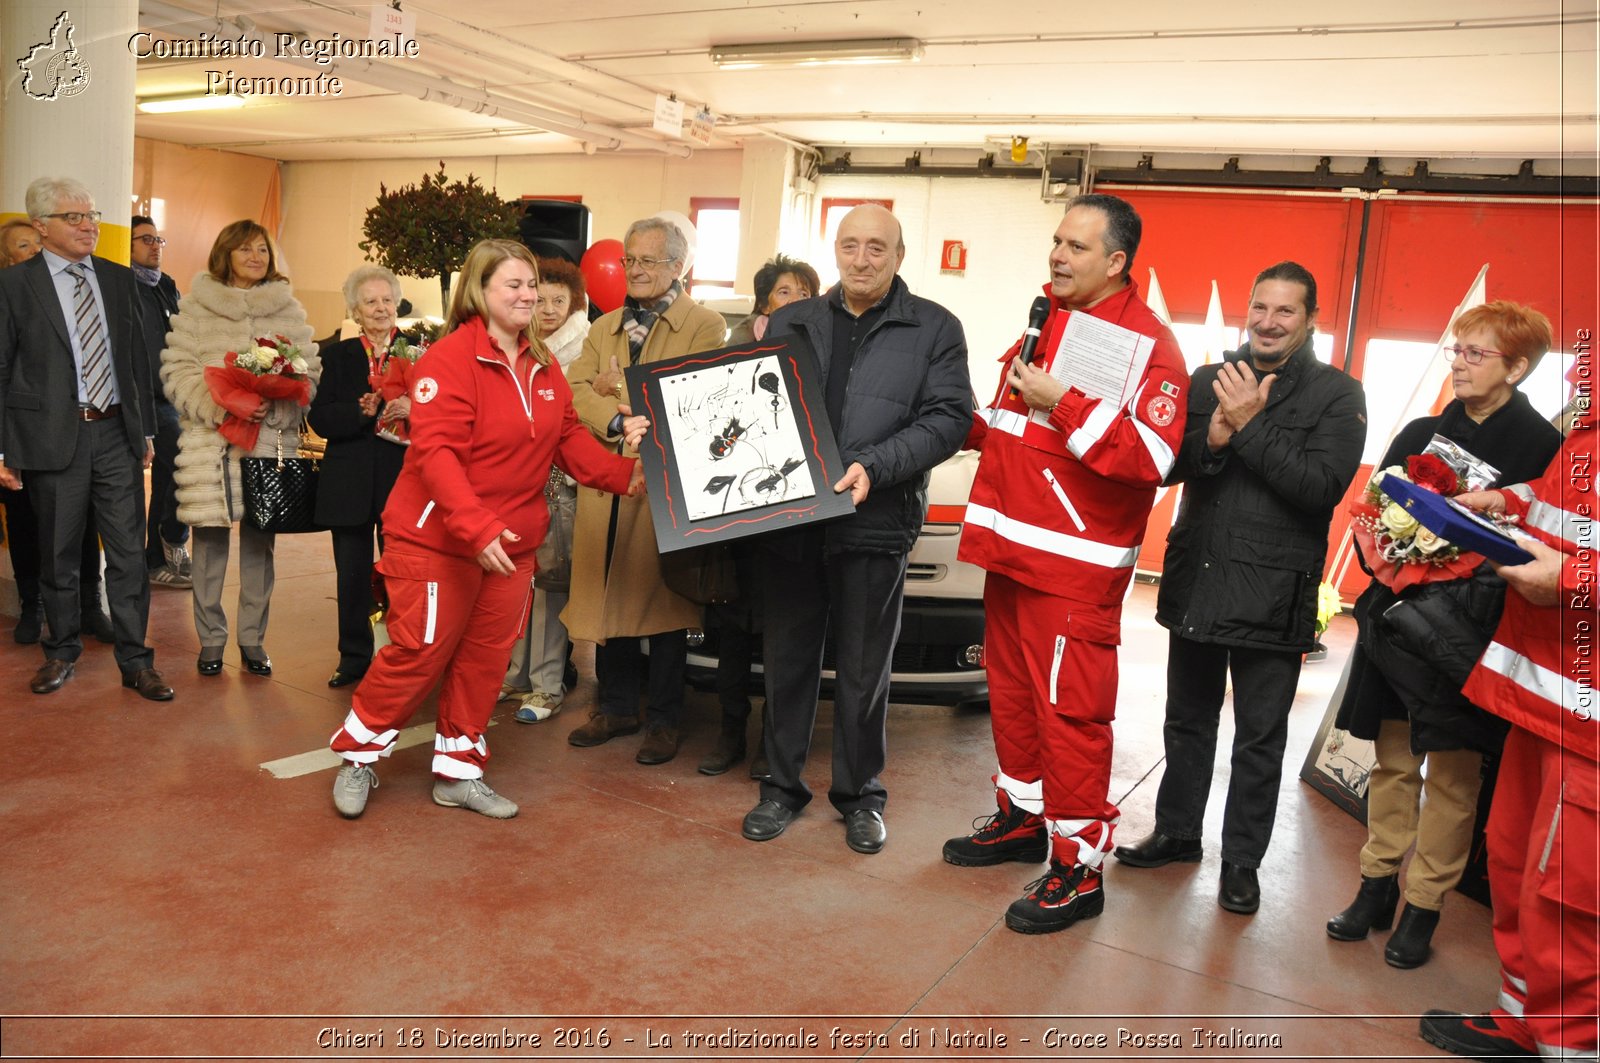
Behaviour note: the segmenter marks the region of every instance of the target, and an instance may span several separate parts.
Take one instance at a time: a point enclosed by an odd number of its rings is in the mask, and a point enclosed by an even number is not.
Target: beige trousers
[[[1383,719],[1375,746],[1378,761],[1371,775],[1368,792],[1368,839],[1360,854],[1361,874],[1372,879],[1396,874],[1407,852],[1414,846],[1416,851],[1406,875],[1405,900],[1419,909],[1440,911],[1445,894],[1458,884],[1468,858],[1481,778],[1482,754],[1469,750],[1435,751],[1417,755],[1410,750],[1410,722]]]

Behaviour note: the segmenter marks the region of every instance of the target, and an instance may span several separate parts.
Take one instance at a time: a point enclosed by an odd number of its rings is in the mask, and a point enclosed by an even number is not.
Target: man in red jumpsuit
[[[1596,639],[1600,634],[1596,594],[1595,469],[1597,436],[1591,415],[1583,415],[1543,477],[1530,484],[1465,496],[1460,500],[1476,508],[1513,513],[1538,541],[1524,544],[1535,560],[1521,566],[1497,567],[1509,588],[1497,633],[1462,691],[1472,701],[1514,724],[1504,747],[1487,832],[1494,940],[1503,970],[1498,1006],[1482,1016],[1430,1010],[1421,1021],[1422,1038],[1467,1058],[1596,1059],[1600,985],[1600,854],[1596,854],[1600,831],[1600,744],[1597,740]]]
[[[967,511],[959,557],[985,568],[986,659],[998,770],[994,780],[998,808],[970,834],[945,843],[944,859],[962,867],[1049,860],[1049,870],[1009,907],[1007,926],[1024,933],[1053,932],[1103,910],[1101,867],[1119,814],[1109,796],[1121,607],[1159,484],[1170,470],[1183,433],[1187,369],[1174,337],[1140,298],[1129,273],[1141,234],[1140,218],[1126,200],[1094,193],[1070,201],[1050,253],[1049,310],[1031,366],[1010,351],[993,406],[978,412],[966,445],[983,452]],[[1050,373],[1061,337],[1072,314],[1083,314],[1155,341],[1141,376],[1128,401],[1089,398]]]

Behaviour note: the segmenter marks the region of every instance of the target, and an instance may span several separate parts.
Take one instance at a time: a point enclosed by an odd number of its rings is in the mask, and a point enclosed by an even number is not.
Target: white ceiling
[[[208,68],[252,77],[305,76],[326,70],[344,81],[342,96],[299,100],[259,99],[241,110],[138,117],[138,135],[289,160],[600,151],[704,151],[650,130],[656,93],[675,94],[691,111],[704,104],[719,118],[713,147],[733,147],[749,136],[774,136],[815,146],[995,148],[1015,134],[1060,147],[1091,144],[1109,150],[1423,157],[1592,158],[1596,152],[1598,0],[1341,0],[1340,4],[1241,0],[1082,4],[957,0],[819,0],[791,3],[724,0],[402,0],[417,21],[418,59],[340,60],[328,68],[258,59],[142,60],[137,82],[140,97],[203,89]],[[367,38],[371,7],[328,0],[140,0],[140,27],[167,38],[241,32],[230,20],[245,15],[259,33],[300,30],[315,37]],[[899,36],[923,40],[922,60],[908,65],[719,71],[706,55],[713,44]]]

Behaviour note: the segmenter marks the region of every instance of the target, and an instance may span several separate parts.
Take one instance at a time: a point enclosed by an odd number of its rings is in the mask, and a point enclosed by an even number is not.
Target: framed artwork
[[[781,339],[698,353],[624,369],[634,412],[648,417],[652,424],[640,448],[659,551],[667,553],[842,516],[855,511],[848,493],[836,494],[831,487],[844,473],[825,408],[821,377],[807,340],[794,334]]]
[[[1366,821],[1367,795],[1371,772],[1377,766],[1374,744],[1334,727],[1334,720],[1350,683],[1353,654],[1345,662],[1342,674],[1326,708],[1315,738],[1302,765],[1299,777],[1361,823]]]

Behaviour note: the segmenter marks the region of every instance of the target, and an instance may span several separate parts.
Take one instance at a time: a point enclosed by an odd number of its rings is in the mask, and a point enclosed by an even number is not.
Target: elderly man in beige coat
[[[590,747],[640,731],[640,686],[648,688],[644,739],[635,759],[643,765],[670,762],[678,748],[689,627],[699,624],[700,607],[665,587],[648,500],[622,497],[579,487],[570,598],[562,617],[573,639],[596,642],[596,669],[600,684],[598,709],[568,739],[571,746]],[[621,369],[721,347],[727,330],[721,316],[689,299],[680,281],[687,256],[687,239],[676,226],[657,217],[633,222],[623,240],[628,294],[623,306],[597,319],[568,375],[578,415],[603,444],[622,449],[620,407],[628,402]],[[650,641],[647,684],[641,641]]]

